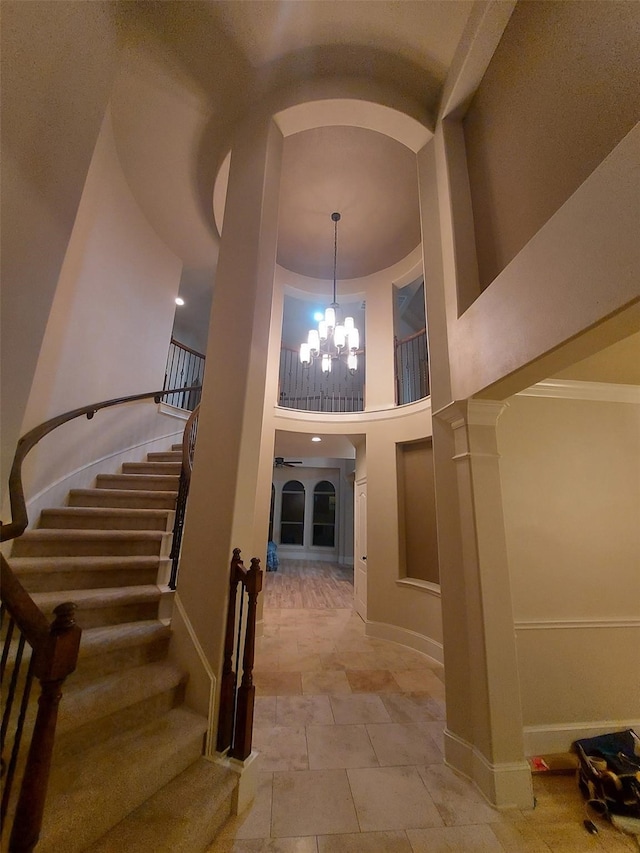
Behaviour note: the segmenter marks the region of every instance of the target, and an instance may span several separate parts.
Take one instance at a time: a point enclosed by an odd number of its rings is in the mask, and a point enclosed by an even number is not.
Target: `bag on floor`
[[[634,731],[630,729],[625,731],[617,732],[575,741],[572,746],[578,756],[580,763],[577,779],[580,790],[591,806],[605,816],[612,814],[624,815],[640,818],[640,739]]]

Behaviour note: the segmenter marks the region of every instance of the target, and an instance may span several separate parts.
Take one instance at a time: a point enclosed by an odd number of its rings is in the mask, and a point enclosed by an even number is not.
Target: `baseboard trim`
[[[480,792],[490,804],[498,808],[511,808],[530,809],[534,806],[531,772],[527,761],[493,764],[476,748],[446,728],[444,733],[445,741],[445,764],[474,783]]]
[[[640,619],[591,619],[589,620],[542,620],[516,621],[514,624],[516,631],[533,630],[587,629],[595,629],[640,628]]]
[[[443,645],[437,641],[411,630],[388,624],[371,621],[366,621],[365,626],[365,635],[372,637],[387,640],[411,648],[424,654],[440,664],[444,664]]]
[[[605,720],[586,722],[577,722],[524,727],[524,734],[525,754],[529,756],[552,753],[567,752],[575,740],[615,731],[619,731],[630,728],[640,731],[640,719],[633,720]]]

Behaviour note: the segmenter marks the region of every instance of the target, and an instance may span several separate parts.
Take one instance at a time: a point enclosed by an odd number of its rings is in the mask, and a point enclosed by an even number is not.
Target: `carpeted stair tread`
[[[44,509],[41,514],[38,525],[38,529],[63,529],[150,530],[165,531],[169,528],[170,509],[103,507],[60,507],[58,508]]]
[[[135,586],[107,588],[57,590],[37,593],[32,593],[32,598],[38,606],[48,617],[53,618],[53,610],[63,600],[74,602],[77,606],[75,617],[78,624],[84,629],[95,627],[102,625],[137,621],[147,619],[157,619],[162,591],[155,583]]]
[[[69,493],[68,504],[73,507],[84,506],[134,508],[146,508],[175,509],[176,491],[172,489],[159,490],[155,489],[143,489],[91,488],[89,489],[72,489]]]
[[[155,583],[161,561],[161,557],[150,555],[129,557],[124,555],[108,556],[83,556],[12,557],[8,560],[12,569],[28,592],[52,590],[61,592],[61,601],[68,601],[67,591],[80,588],[95,588]]]
[[[24,556],[93,556],[125,554],[134,556],[151,555],[159,555],[163,544],[169,536],[168,532],[149,530],[34,529],[26,532],[13,543],[12,555],[17,557]]]
[[[177,492],[179,483],[179,475],[141,474],[99,474],[96,478],[96,488],[141,490],[148,491],[172,491]]]
[[[63,699],[60,704],[56,734],[58,738],[73,730],[109,716],[123,709],[142,702],[152,696],[172,689],[186,681],[186,675],[180,667],[168,661],[160,661],[138,667],[134,667],[106,675],[86,683],[74,684],[71,679],[64,691]]]
[[[148,461],[146,462],[130,462],[122,464],[122,474],[147,474],[173,476],[179,476],[181,471],[181,461]]]
[[[175,708],[160,717],[142,725],[135,726],[94,744],[91,748],[77,755],[65,756],[53,766],[41,838],[38,847],[39,853],[50,851],[76,853],[84,850],[164,785],[181,773],[201,755],[204,734],[207,726],[206,719],[184,708]]]
[[[201,758],[160,790],[95,843],[87,849],[87,853],[111,853],[115,850],[140,853],[200,853],[208,848],[220,828],[229,816],[232,798],[237,782],[237,776],[231,771],[205,759]]]
[[[162,592],[157,585],[141,585],[137,586],[92,589],[64,590],[65,601],[72,601],[78,606],[78,610],[88,607],[108,607],[114,604],[137,603],[151,600],[159,602]],[[41,610],[47,614],[52,613],[54,608],[60,603],[60,591],[51,591],[49,592],[33,593],[32,598]]]
[[[151,452],[147,453],[147,461],[174,462],[182,462],[182,449],[177,450],[158,452]]]
[[[79,654],[79,668],[83,659],[93,657],[102,653],[130,647],[138,644],[151,643],[161,639],[170,638],[171,629],[158,620],[147,620],[115,625],[101,626],[85,630],[82,635]]]

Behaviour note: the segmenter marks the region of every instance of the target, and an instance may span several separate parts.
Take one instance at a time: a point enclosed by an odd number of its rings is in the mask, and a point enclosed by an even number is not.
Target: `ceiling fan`
[[[302,464],[302,460],[287,460],[282,457],[274,457],[274,467],[277,468],[290,467],[294,467],[295,465]]]

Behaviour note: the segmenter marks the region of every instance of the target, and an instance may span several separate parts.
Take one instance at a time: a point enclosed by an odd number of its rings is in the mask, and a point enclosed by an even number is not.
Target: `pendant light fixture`
[[[319,321],[318,328],[309,330],[307,341],[300,345],[300,360],[303,366],[308,367],[314,359],[320,358],[323,373],[328,374],[332,369],[332,363],[338,360],[344,360],[350,373],[354,374],[358,368],[357,351],[359,347],[359,332],[355,325],[353,317],[344,317],[341,307],[337,301],[336,289],[337,285],[336,275],[337,263],[337,225],[341,218],[340,213],[335,212],[330,215],[334,225],[333,301],[324,314],[324,318]]]

